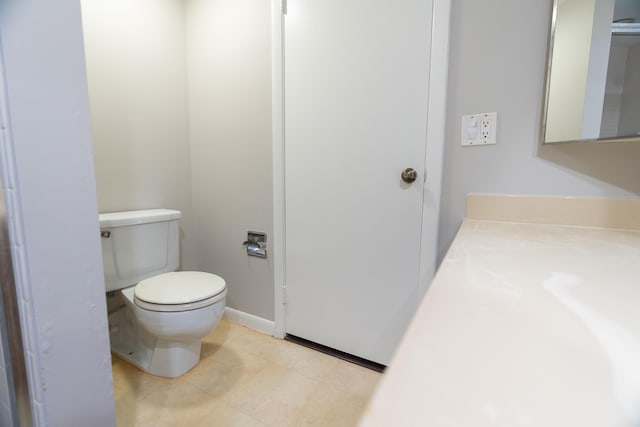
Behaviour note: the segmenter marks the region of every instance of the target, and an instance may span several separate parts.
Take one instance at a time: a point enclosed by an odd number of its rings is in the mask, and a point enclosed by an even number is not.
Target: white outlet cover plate
[[[461,135],[461,146],[473,146],[492,145],[496,144],[497,116],[497,112],[493,112],[489,113],[484,113],[462,116]]]

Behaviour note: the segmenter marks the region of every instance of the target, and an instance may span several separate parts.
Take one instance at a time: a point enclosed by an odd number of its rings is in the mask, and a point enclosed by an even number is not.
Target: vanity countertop
[[[491,221],[467,216],[453,242],[361,422],[362,426],[431,426],[435,427],[532,426],[640,426],[640,230],[632,229]]]

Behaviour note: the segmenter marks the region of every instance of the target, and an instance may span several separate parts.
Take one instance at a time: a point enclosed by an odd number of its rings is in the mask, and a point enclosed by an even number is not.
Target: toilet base
[[[173,378],[184,374],[197,365],[200,359],[201,339],[187,341],[169,341],[155,337],[138,324],[132,312],[124,307],[109,315],[110,341],[112,353],[127,361],[145,372],[162,377]]]
[[[157,339],[149,365],[147,372],[159,376],[172,378],[180,376],[187,372],[197,365],[200,359],[201,341],[199,338],[196,342],[187,343],[183,342],[169,342],[161,339]]]

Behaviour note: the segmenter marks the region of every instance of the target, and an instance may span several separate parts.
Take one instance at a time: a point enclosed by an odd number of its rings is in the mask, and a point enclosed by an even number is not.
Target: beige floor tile
[[[333,387],[361,396],[368,397],[373,394],[381,376],[378,372],[350,363],[345,363],[342,361],[337,360],[333,368],[322,377],[321,381],[328,384]]]
[[[334,389],[325,385],[321,385],[314,390],[310,396],[310,403],[304,407],[298,408],[296,412],[292,417],[296,421],[295,426],[315,426],[348,427],[355,426],[367,403],[368,397]]]
[[[115,356],[112,361],[118,425],[122,427],[137,426],[272,426],[354,426],[380,378],[380,374],[286,341],[276,339],[227,321],[223,319],[203,341],[201,361],[193,370],[178,378],[166,379],[147,374]]]
[[[274,365],[263,369],[251,379],[242,383],[237,387],[229,391],[227,401],[240,410],[264,422],[268,425],[285,425],[287,413],[291,413],[293,408],[307,405],[311,401],[310,396],[318,383],[299,374]]]

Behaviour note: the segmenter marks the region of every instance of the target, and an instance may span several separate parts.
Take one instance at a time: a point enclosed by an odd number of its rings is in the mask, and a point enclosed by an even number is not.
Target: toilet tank
[[[153,209],[135,211],[104,213],[99,215],[101,236],[103,261],[106,291],[111,291],[125,288],[133,285],[144,279],[166,272],[175,271],[179,264],[179,227],[178,223],[181,216],[181,211],[163,209]]]

